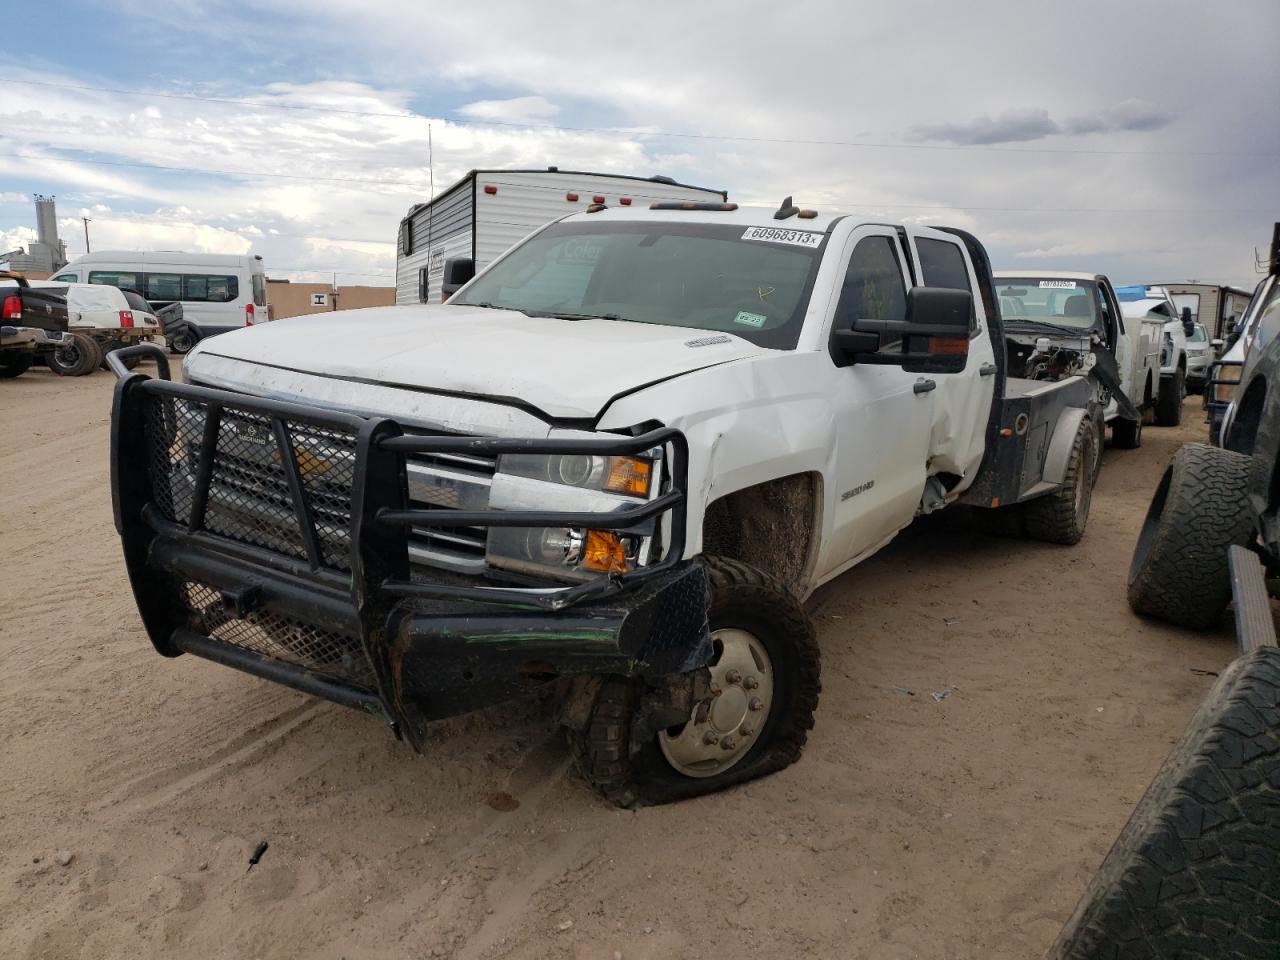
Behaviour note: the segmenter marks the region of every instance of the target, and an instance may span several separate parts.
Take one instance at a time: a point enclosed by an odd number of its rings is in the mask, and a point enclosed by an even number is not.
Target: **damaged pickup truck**
[[[1003,513],[1030,537],[1072,544],[1085,532],[1107,391],[1082,363],[1065,364],[1054,330],[1036,338],[1016,377],[1007,376],[1006,344],[985,248],[962,230],[876,224],[798,208],[788,199],[777,212],[722,203],[656,203],[648,210],[595,206],[539,229],[438,305],[406,305],[276,322],[202,342],[184,361],[186,383],[171,382],[161,354],[159,379],[127,371],[125,361],[159,349],[134,346],[108,356],[116,375],[112,462],[115,517],[140,614],[156,650],[167,656],[192,654],[383,717],[418,751],[426,747],[430,722],[553,685],[581,774],[610,800],[628,806],[692,797],[780,769],[798,758],[819,699],[819,652],[803,598],[881,548],[916,517],[959,502]],[[465,278],[471,265],[453,260],[448,275]],[[1089,349],[1077,331],[1064,332],[1074,349]]]

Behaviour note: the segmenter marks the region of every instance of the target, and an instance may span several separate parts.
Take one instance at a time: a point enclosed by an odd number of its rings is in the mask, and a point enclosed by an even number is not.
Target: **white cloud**
[[[540,120],[547,120],[560,112],[560,108],[542,96],[525,96],[501,100],[481,100],[466,104],[458,108],[457,112],[467,117],[482,120],[523,123]]]

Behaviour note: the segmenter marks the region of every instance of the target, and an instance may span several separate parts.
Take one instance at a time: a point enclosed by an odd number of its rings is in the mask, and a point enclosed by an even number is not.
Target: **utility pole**
[[[84,228],[86,247],[86,253],[91,252],[89,242],[89,234],[88,223],[91,222],[91,218],[86,217],[82,217]]]

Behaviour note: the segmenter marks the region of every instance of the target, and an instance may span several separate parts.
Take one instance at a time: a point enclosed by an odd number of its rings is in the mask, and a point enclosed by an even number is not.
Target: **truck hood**
[[[219,357],[306,374],[499,402],[522,407],[550,419],[594,418],[618,395],[700,369],[771,352],[733,334],[651,324],[593,319],[571,321],[532,317],[513,311],[461,306],[408,305],[336,312],[323,316],[302,316],[254,326],[203,341],[188,358],[186,369],[199,380],[202,357]]]

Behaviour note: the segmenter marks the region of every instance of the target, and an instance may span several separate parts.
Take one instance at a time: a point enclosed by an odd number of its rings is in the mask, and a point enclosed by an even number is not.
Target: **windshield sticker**
[[[692,348],[707,346],[732,342],[732,338],[726,335],[717,335],[689,340],[685,341],[684,346]]]
[[[1067,280],[1041,280],[1038,287],[1042,289],[1048,288],[1059,289],[1075,289],[1077,285],[1075,281]]]
[[[819,246],[824,235],[823,233],[766,227],[753,227],[747,229],[741,239],[746,240],[770,242],[790,244],[812,249]]]
[[[762,327],[767,320],[767,316],[743,311],[739,311],[734,320],[735,323],[756,328]]]

